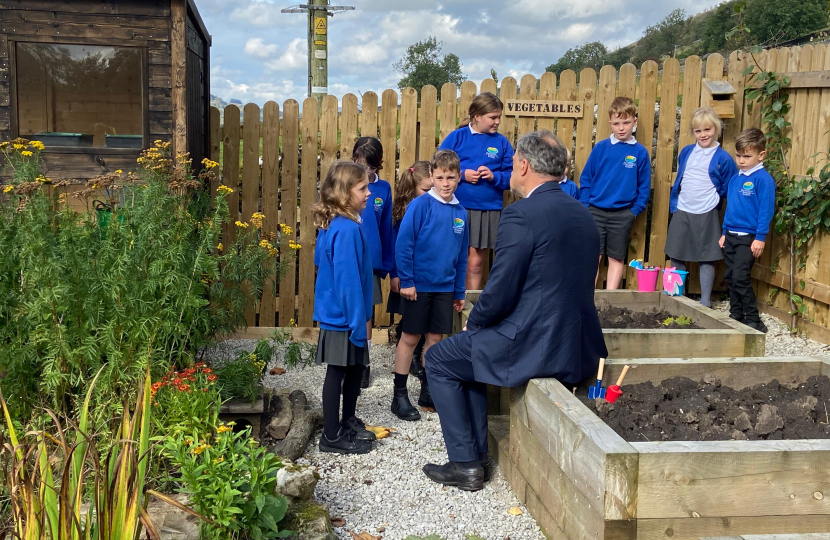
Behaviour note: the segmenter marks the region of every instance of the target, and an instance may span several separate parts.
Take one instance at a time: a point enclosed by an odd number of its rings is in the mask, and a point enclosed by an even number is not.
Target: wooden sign
[[[584,103],[580,101],[560,101],[514,100],[506,100],[504,113],[508,116],[558,117],[573,118],[583,118]]]

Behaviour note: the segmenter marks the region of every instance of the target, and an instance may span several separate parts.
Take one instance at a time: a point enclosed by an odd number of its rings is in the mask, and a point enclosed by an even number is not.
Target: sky
[[[340,99],[344,94],[395,89],[402,75],[392,66],[404,56],[408,46],[432,36],[444,42],[443,52],[459,55],[464,75],[478,84],[495,69],[500,79],[509,75],[518,78],[527,73],[539,76],[568,49],[590,41],[601,41],[611,50],[632,43],[641,37],[645,28],[658,22],[677,7],[692,15],[715,6],[719,0],[574,0],[563,2],[552,0],[449,0],[442,2],[430,0],[331,0],[331,5],[354,5],[356,9],[335,15],[328,23],[329,56],[328,91]],[[196,0],[197,6],[213,39],[211,53],[211,93],[228,100],[232,98],[260,104],[273,100],[281,104],[287,99],[303,100],[307,94],[306,14],[280,14],[281,9],[291,6],[288,0]]]

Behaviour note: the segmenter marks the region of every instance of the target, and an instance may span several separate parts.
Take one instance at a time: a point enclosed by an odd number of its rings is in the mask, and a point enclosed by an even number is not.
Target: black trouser
[[[751,245],[755,238],[752,234],[740,236],[727,232],[723,251],[726,263],[726,270],[725,277],[728,287],[730,299],[730,317],[750,323],[760,322],[760,318],[756,303],[756,296],[752,287],[751,278],[751,270],[755,262],[755,258],[751,252]]]

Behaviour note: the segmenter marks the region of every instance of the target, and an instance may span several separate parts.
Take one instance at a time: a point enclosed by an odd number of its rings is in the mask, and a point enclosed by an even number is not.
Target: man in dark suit
[[[575,384],[596,373],[600,356],[605,358],[607,352],[594,303],[594,281],[599,261],[599,233],[590,212],[558,186],[567,166],[567,152],[544,133],[530,133],[517,142],[510,188],[524,198],[504,209],[499,225],[494,264],[487,283],[471,313],[464,331],[431,347],[426,355],[426,371],[434,403],[439,414],[449,460],[445,465],[427,464],[422,470],[433,481],[471,491],[481,489],[491,474],[487,443],[487,384],[509,387],[524,385],[531,378],[555,378],[566,384]]]

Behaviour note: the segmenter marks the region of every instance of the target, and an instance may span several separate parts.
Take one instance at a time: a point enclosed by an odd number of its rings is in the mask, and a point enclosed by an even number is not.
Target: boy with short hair
[[[730,179],[727,190],[727,203],[719,245],[723,249],[726,262],[726,278],[730,299],[730,317],[764,333],[768,331],[760,318],[751,281],[751,270],[755,261],[763,252],[775,205],[775,181],[764,168],[763,161],[766,154],[766,136],[759,128],[749,128],[741,133],[736,140],[736,156],[739,172]]]
[[[629,97],[617,97],[608,110],[612,133],[609,139],[600,141],[595,145],[581,174],[579,200],[591,211],[600,233],[600,264],[605,253],[608,257],[607,289],[619,289],[624,271],[624,263],[628,249],[630,230],[635,218],[646,209],[651,189],[651,171],[649,151],[633,137],[637,122],[637,108]]]
[[[467,224],[467,212],[459,203],[454,194],[460,179],[460,159],[452,150],[441,150],[435,153],[432,162],[433,189],[410,202],[401,224],[396,243],[396,266],[400,281],[400,293],[403,304],[402,333],[395,352],[394,394],[390,410],[403,420],[417,420],[421,417],[409,400],[406,386],[414,349],[421,336],[425,334],[424,357],[428,348],[442,339],[443,335],[451,333],[453,324],[453,308],[460,313],[464,304],[469,234]],[[424,407],[433,407],[427,383],[424,377],[418,404]]]

